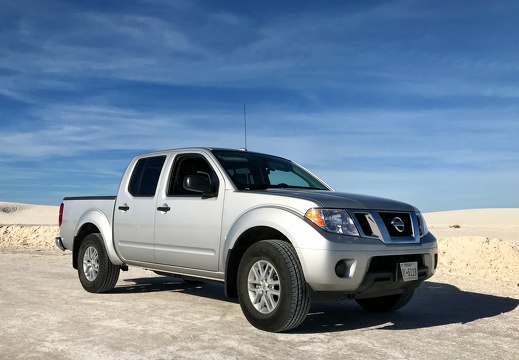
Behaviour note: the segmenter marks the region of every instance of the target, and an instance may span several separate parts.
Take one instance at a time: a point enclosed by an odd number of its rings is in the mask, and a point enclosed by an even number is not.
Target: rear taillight
[[[61,203],[59,210],[59,217],[58,222],[60,228],[62,224],[63,215],[64,205],[64,203]]]

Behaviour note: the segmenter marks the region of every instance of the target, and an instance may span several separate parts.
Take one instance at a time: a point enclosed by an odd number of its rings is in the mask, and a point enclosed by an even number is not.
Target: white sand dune
[[[496,208],[494,209],[477,209],[437,212],[424,214],[429,230],[439,239],[439,273],[458,278],[471,278],[478,282],[493,285],[504,283],[517,288],[519,284],[519,208]]]
[[[466,236],[482,236],[490,238],[495,238],[519,244],[519,208],[497,208],[493,209],[480,209],[460,210],[428,213],[424,214],[427,223],[430,231],[439,239],[444,239],[449,237]]]
[[[435,226],[438,225],[447,225],[474,226],[519,226],[519,208],[493,208],[489,209],[480,209],[458,210],[426,213],[425,215],[427,223]]]
[[[54,238],[59,235],[58,222],[59,206],[47,206],[7,202],[0,202],[0,247],[48,249],[57,249],[54,244]]]
[[[439,263],[438,274],[450,277],[462,278],[492,285],[499,284],[516,288],[519,284],[519,208],[510,209],[482,209],[462,210],[428,213],[424,215],[430,230],[439,240]],[[7,249],[25,248],[40,249],[52,249],[59,251],[54,245],[54,237],[60,233],[57,224],[59,207],[0,202],[0,248]]]
[[[7,202],[0,202],[0,225],[53,225],[57,226],[58,220],[59,206],[46,206]]]

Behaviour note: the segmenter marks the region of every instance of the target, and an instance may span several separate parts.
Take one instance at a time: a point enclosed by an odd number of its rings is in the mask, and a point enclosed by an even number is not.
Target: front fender
[[[109,221],[103,213],[104,212],[94,209],[86,212],[82,215],[78,221],[74,230],[74,237],[78,235],[81,229],[84,225],[89,223],[94,225],[98,228],[100,232],[108,255],[111,262],[115,265],[122,265],[124,264],[118,256],[115,250],[113,243],[112,228]]]
[[[224,269],[227,254],[234,246],[240,235],[249,229],[256,227],[268,227],[276,230],[287,237],[291,242],[296,241],[289,236],[289,230],[295,222],[301,219],[301,215],[293,209],[283,207],[267,205],[250,209],[240,215],[232,225],[225,238],[220,259],[220,269]]]

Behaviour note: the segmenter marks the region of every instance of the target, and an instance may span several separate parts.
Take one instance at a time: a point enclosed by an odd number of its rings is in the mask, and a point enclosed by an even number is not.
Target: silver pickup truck
[[[65,197],[60,207],[60,237],[55,238],[59,249],[73,251],[72,263],[85,290],[94,293],[110,291],[116,286],[120,271],[132,266],[144,267],[158,273],[190,280],[215,281],[223,283],[225,294],[230,297],[237,297],[246,319],[256,328],[273,332],[287,331],[300,325],[308,313],[311,300],[330,300],[353,299],[364,308],[374,311],[389,311],[398,309],[408,303],[417,287],[434,273],[438,263],[437,243],[418,209],[405,203],[375,197],[335,192],[330,186],[301,166],[287,159],[248,151],[210,148],[184,148],[150,153],[138,156],[131,161],[123,177],[116,197]]]

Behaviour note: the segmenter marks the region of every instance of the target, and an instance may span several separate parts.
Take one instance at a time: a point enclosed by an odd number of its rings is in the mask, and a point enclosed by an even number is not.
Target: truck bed
[[[65,248],[71,250],[73,249],[74,234],[77,233],[77,224],[84,224],[84,218],[88,216],[95,216],[101,212],[108,221],[108,226],[112,227],[114,207],[115,206],[116,196],[86,196],[82,197],[66,197],[62,200],[64,205],[62,224],[60,230],[62,241]]]

